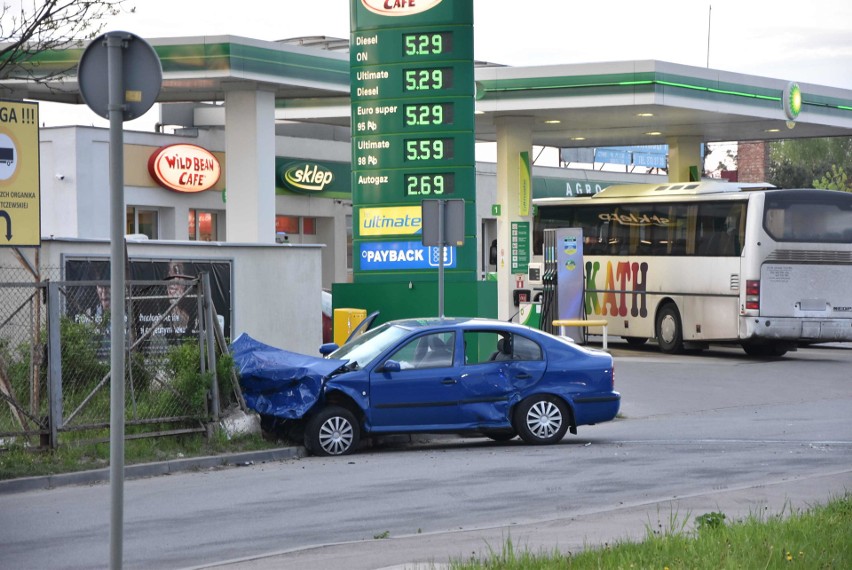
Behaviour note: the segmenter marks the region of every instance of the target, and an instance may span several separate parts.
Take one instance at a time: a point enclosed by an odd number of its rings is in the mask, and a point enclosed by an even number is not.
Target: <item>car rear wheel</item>
[[[561,399],[546,395],[536,395],[521,402],[516,409],[514,416],[515,429],[526,443],[535,445],[552,444],[561,441],[569,428],[569,414],[567,406]]]
[[[358,446],[360,439],[360,430],[356,419],[353,413],[346,409],[338,406],[330,406],[325,408],[312,417],[307,423],[305,431],[305,445],[308,451],[315,455],[328,456],[344,455],[352,453]]]

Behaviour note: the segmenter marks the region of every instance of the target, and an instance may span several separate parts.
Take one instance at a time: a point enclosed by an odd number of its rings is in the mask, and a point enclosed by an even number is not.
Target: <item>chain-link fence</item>
[[[55,275],[59,271],[47,271],[38,276],[13,268],[0,268],[0,447],[22,439],[34,444],[57,446],[61,442],[107,439],[110,419],[111,317],[112,297],[108,281],[53,282],[44,274]],[[126,281],[125,417],[127,438],[205,430],[208,423],[218,418],[220,406],[218,379],[231,388],[228,359],[218,375],[216,354],[227,350],[210,299],[208,279],[203,275],[196,278],[161,281]],[[229,390],[222,390],[226,400],[237,399]]]

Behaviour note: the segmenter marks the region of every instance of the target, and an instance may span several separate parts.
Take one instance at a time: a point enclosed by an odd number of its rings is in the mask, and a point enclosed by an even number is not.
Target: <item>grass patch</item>
[[[285,444],[279,441],[268,441],[260,435],[250,435],[228,439],[222,430],[217,430],[209,440],[201,433],[125,440],[125,465],[238,452],[278,448]],[[109,466],[109,441],[95,443],[75,443],[63,445],[54,451],[38,449],[15,445],[0,451],[0,480],[24,477],[48,475],[103,468]]]
[[[852,493],[804,511],[789,511],[770,516],[754,515],[726,524],[724,513],[713,512],[696,518],[694,530],[686,531],[686,521],[673,516],[668,529],[648,529],[643,542],[619,542],[601,547],[590,547],[578,553],[553,551],[536,553],[517,549],[509,539],[500,552],[492,551],[487,558],[450,562],[452,570],[541,570],[658,569],[737,570],[747,568],[774,569],[839,569],[852,568]]]

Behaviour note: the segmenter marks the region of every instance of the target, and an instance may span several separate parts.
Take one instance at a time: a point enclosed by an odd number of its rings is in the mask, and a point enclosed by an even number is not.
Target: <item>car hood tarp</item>
[[[240,382],[247,406],[261,414],[287,419],[299,419],[317,402],[324,378],[345,364],[344,360],[328,359],[295,353],[273,347],[260,342],[243,333],[231,343],[231,353],[240,376]]]

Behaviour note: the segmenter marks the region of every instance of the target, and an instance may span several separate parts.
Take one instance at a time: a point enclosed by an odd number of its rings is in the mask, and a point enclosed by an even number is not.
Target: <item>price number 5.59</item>
[[[405,148],[405,161],[412,161],[448,160],[453,158],[453,139],[449,138],[434,138],[430,139],[407,139],[404,144]]]

